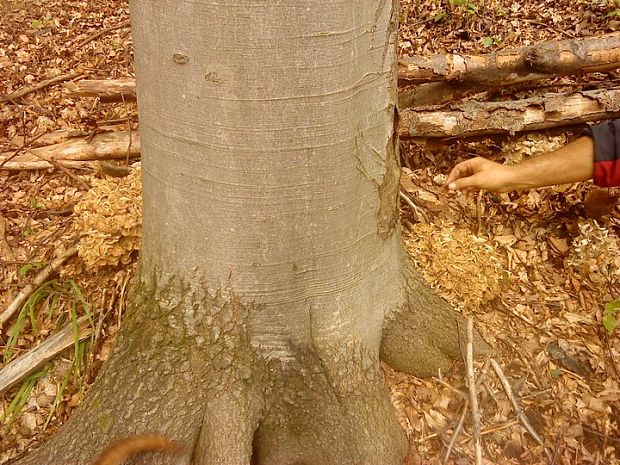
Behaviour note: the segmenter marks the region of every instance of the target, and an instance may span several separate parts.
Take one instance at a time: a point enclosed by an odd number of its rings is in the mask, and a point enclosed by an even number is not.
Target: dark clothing
[[[605,121],[586,129],[585,134],[592,136],[594,143],[594,169],[593,178],[596,185],[604,187],[616,186],[620,186],[620,119]]]

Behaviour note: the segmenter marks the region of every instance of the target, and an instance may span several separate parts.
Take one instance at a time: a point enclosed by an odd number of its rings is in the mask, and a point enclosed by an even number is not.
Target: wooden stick
[[[410,198],[408,198],[410,197],[401,191],[403,190],[399,191],[399,197],[405,201],[411,208],[416,216],[418,216],[422,217],[427,224],[430,223],[429,219],[425,211],[413,202]],[[419,221],[418,217],[416,219]]]
[[[493,359],[491,359],[491,364],[501,383],[508,397],[519,420],[527,431],[538,444],[542,446],[549,459],[552,460],[552,456],[549,451],[544,445],[544,441],[532,427],[523,411],[520,407],[517,400],[513,394],[512,389],[499,364]]]
[[[469,403],[472,419],[474,445],[475,449],[475,461],[476,465],[482,465],[482,449],[480,439],[480,416],[478,406],[476,383],[473,364],[473,318],[468,316],[466,330],[466,371],[467,383],[469,387]]]
[[[450,457],[453,448],[461,433],[464,423],[465,418],[469,407],[469,403],[466,399],[458,422],[447,448],[442,461],[445,465],[447,463]]]
[[[77,44],[77,48],[80,48],[92,41],[97,39],[102,36],[112,31],[127,27],[130,27],[130,20],[128,19],[122,21],[116,25],[104,29],[93,34],[92,34],[79,43]]]
[[[60,75],[50,79],[42,81],[34,85],[24,87],[8,95],[0,95],[0,103],[9,101],[12,102],[20,99],[28,94],[58,83],[77,78],[84,75],[79,69],[66,74]]]
[[[0,328],[20,309],[32,293],[46,281],[49,277],[51,275],[56,272],[65,261],[77,254],[78,250],[77,244],[66,250],[64,253],[49,263],[36,275],[31,284],[26,285],[18,294],[5,311],[0,314]]]
[[[30,351],[22,355],[4,367],[0,371],[0,393],[1,393],[28,375],[66,349],[72,346],[75,342],[73,331],[73,324],[69,323],[56,333]],[[78,337],[80,341],[91,335],[90,320],[86,315],[78,319]]]
[[[27,154],[22,154],[8,162],[0,168],[4,170],[41,169],[54,167],[49,161],[41,161],[40,158],[45,158],[70,166],[76,162],[112,159],[138,158],[140,154],[140,142],[138,133],[130,133],[126,131],[117,131],[95,135],[90,142],[86,138],[72,139],[58,144],[30,149]],[[10,157],[14,157],[12,153],[1,153],[0,158],[0,165]]]
[[[73,98],[78,97],[99,97],[102,102],[136,101],[136,86],[134,78],[120,78],[122,79],[98,80],[83,80],[66,83],[65,86],[68,92],[68,96]]]

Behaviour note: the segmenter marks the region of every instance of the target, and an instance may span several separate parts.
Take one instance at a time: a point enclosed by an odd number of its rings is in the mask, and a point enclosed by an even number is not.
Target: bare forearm
[[[511,167],[512,190],[520,190],[559,184],[571,183],[591,179],[593,175],[594,143],[590,137],[584,136],[551,153],[534,157]]]

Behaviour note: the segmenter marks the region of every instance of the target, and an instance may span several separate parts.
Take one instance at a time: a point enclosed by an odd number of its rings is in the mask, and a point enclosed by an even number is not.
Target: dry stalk
[[[550,462],[554,459],[549,450],[544,445],[544,441],[531,425],[523,411],[520,407],[511,387],[500,366],[494,359],[491,359],[491,364],[501,383],[508,397],[519,420],[527,431],[538,444],[542,446]]]
[[[469,406],[468,400],[465,400],[460,417],[451,439],[449,443],[443,458],[443,463],[446,464],[450,457],[453,448],[460,435],[463,428],[464,422]]]
[[[473,436],[475,451],[475,461],[476,465],[482,465],[482,450],[480,438],[480,417],[478,405],[476,382],[475,377],[473,363],[473,318],[468,316],[466,331],[466,371],[467,383],[469,387],[469,404],[472,418]]]

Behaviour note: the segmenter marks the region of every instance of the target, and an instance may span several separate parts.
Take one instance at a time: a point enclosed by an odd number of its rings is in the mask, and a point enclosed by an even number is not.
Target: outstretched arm
[[[502,193],[517,190],[521,190],[552,185],[569,183],[587,180],[593,178],[594,146],[592,138],[588,136],[583,136],[561,148],[550,153],[530,158],[520,163],[513,165],[504,165],[479,157],[462,162],[456,165],[449,174],[446,183],[449,189],[453,190],[470,189],[484,189],[489,191]]]

